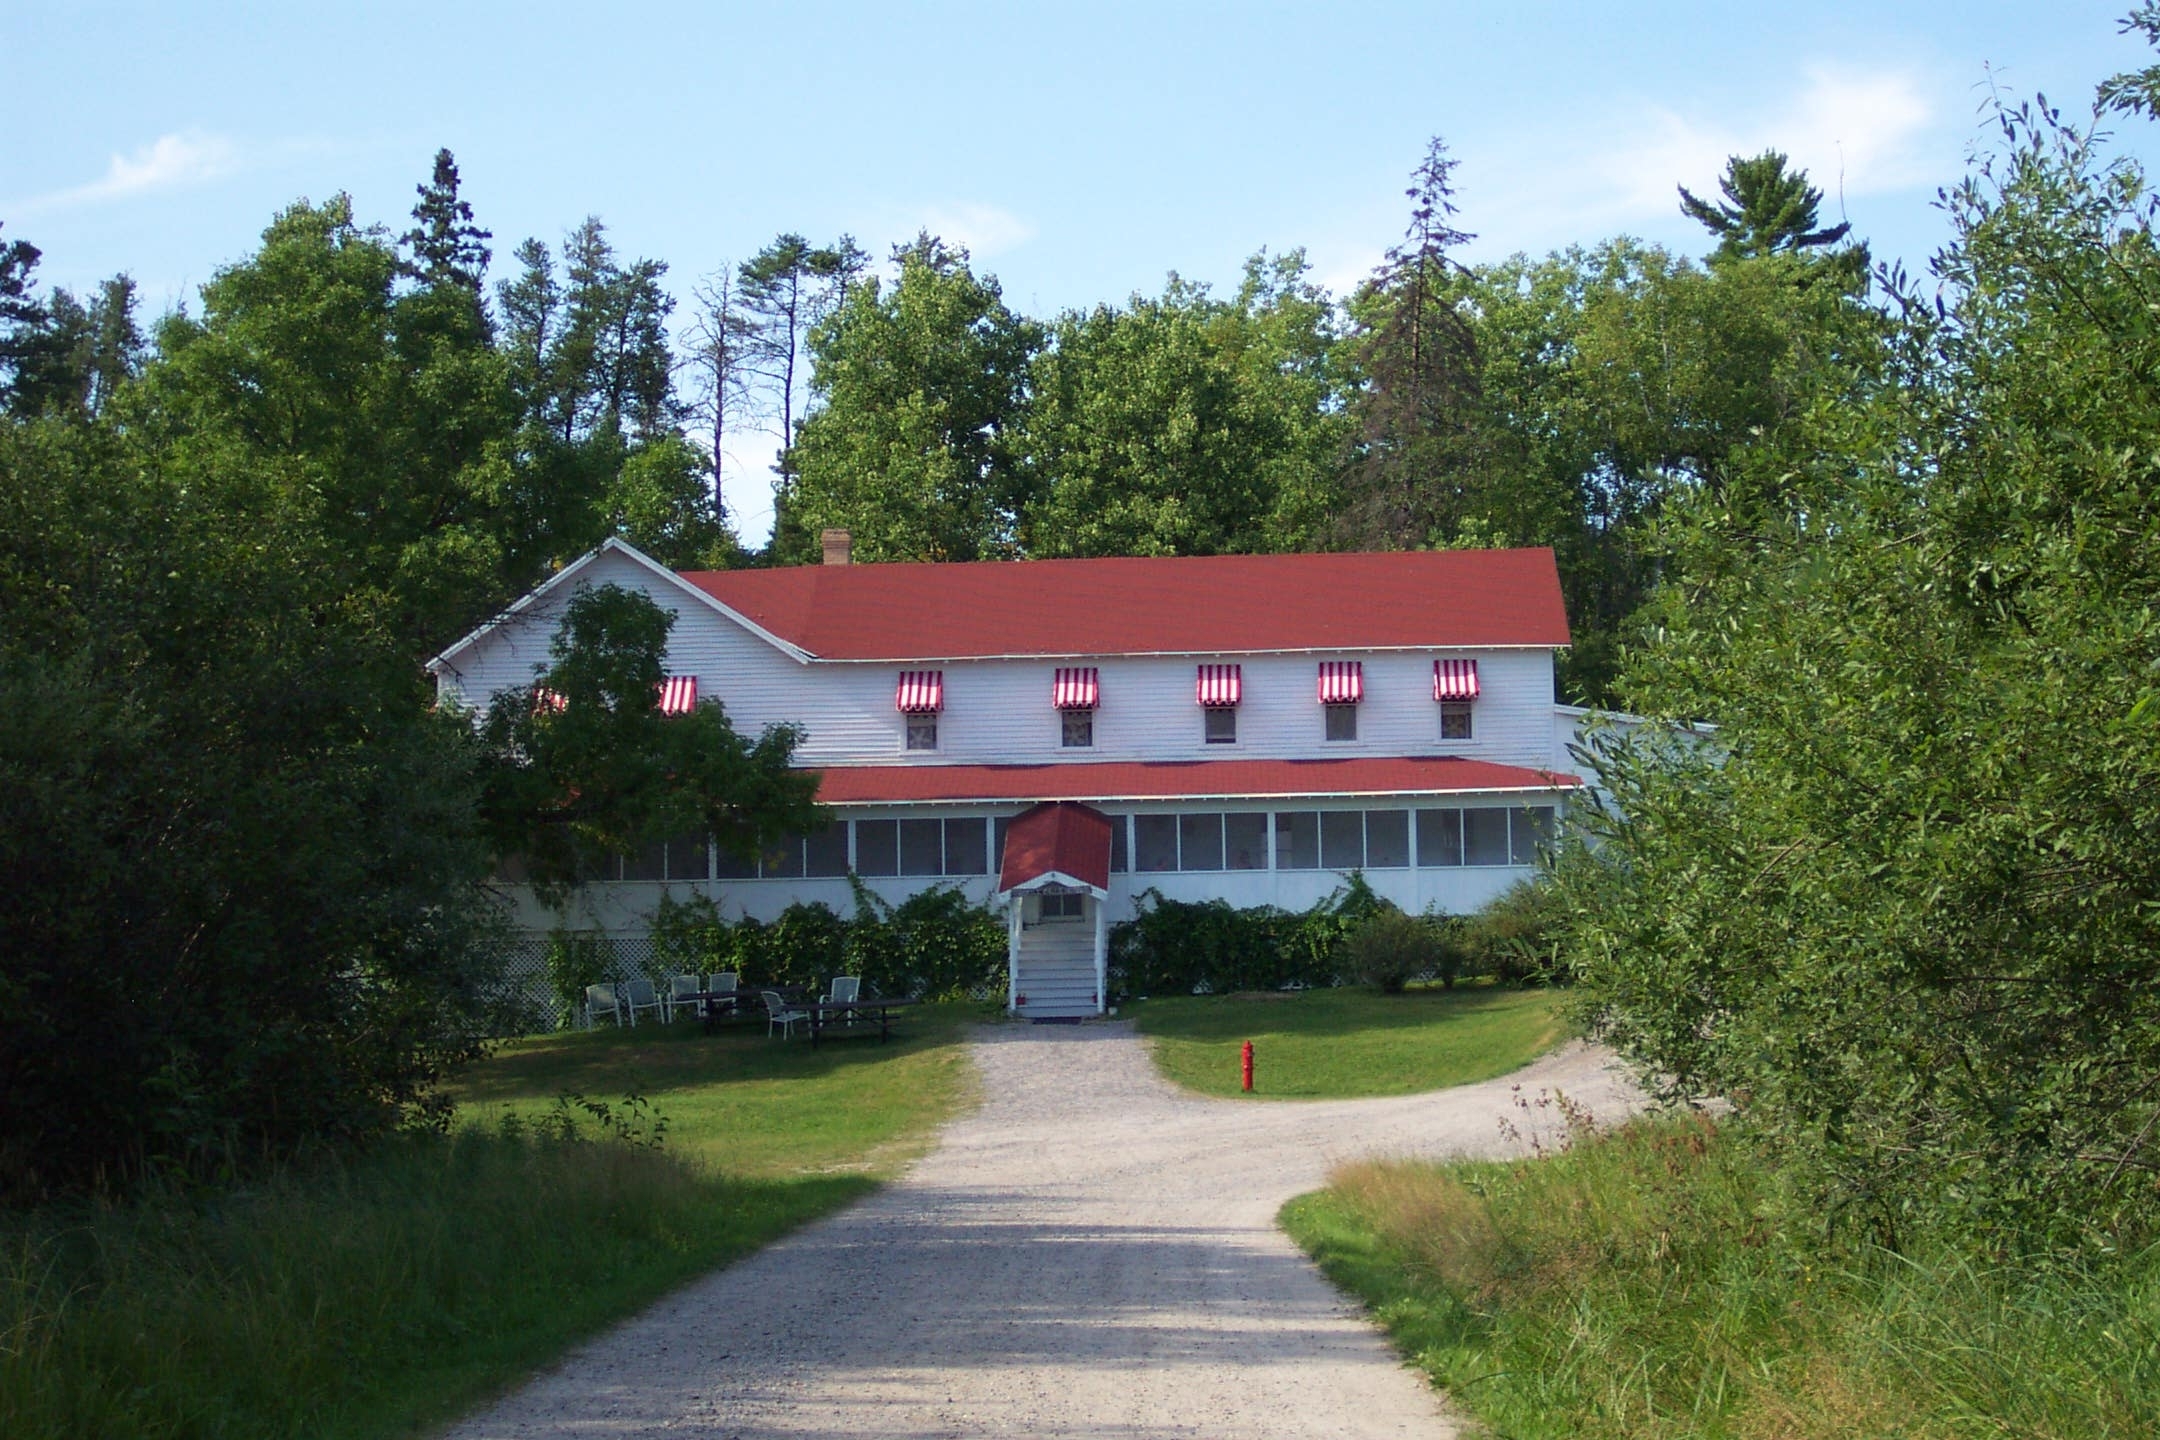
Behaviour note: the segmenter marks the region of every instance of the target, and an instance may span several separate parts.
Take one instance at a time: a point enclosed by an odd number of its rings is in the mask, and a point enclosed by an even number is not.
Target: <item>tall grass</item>
[[[173,1195],[117,1206],[0,1219],[0,1432],[10,1440],[95,1437],[354,1436],[394,1433],[447,1417],[602,1322],[872,1186],[860,1175],[748,1181],[723,1178],[652,1146],[515,1122],[404,1141],[362,1159],[320,1166],[219,1198]]]
[[[1359,1163],[1336,1172],[1328,1189],[1287,1206],[1284,1223],[1338,1281],[1365,1298],[1408,1355],[1495,1433],[1508,1436],[1757,1437],[2148,1437],[2160,1419],[2160,1250],[2102,1260],[1984,1263],[1946,1244],[1918,1254],[1800,1249],[1777,1239],[1764,1179],[1746,1151],[1710,1119],[1641,1121],[1543,1158],[1504,1164]]]

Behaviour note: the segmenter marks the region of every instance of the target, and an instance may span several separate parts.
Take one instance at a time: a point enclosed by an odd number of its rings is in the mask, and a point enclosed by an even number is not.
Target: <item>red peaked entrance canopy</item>
[[[1108,889],[1112,836],[1110,819],[1101,812],[1079,803],[1062,801],[1037,805],[1014,819],[1007,829],[998,889],[1005,892],[1052,873],[1059,873],[1100,890]]]

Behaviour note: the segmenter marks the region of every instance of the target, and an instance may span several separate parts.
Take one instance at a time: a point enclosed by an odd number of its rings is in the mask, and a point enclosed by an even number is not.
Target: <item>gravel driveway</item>
[[[1189,1097],[1158,1078],[1128,1024],[996,1028],[981,1031],[973,1048],[986,1102],[948,1127],[937,1150],[882,1192],[672,1296],[450,1432],[458,1440],[530,1436],[837,1437],[1085,1436],[1098,1437],[1437,1437],[1455,1434],[1437,1396],[1272,1224],[1284,1200],[1320,1185],[1332,1162],[1365,1154],[1508,1155],[1500,1118],[1531,1128],[1513,1097],[1558,1088],[1604,1115],[1628,1109],[1635,1094],[1602,1053],[1574,1044],[1500,1081],[1398,1099],[1254,1104]]]

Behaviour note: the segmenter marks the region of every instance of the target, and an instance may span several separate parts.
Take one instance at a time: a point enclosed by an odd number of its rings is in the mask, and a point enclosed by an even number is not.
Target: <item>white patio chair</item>
[[[734,997],[739,985],[739,972],[719,972],[707,976],[706,991],[715,996]],[[739,1003],[732,998],[710,1000],[707,1005],[720,1007],[723,1013],[736,1013]]]
[[[624,1014],[621,1000],[614,984],[591,984],[586,987],[583,1014],[584,1029],[592,1029],[597,1017],[603,1014],[610,1016],[619,1027],[624,1023]]]
[[[821,998],[822,1003],[853,1003],[861,1001],[861,977],[837,976],[832,980],[830,992]],[[853,1011],[839,1012],[842,1023],[849,1025],[855,1024],[858,1018]]]
[[[791,1007],[777,991],[766,990],[761,993],[768,1017],[768,1038],[776,1025],[782,1028],[783,1039],[791,1037],[793,1023],[809,1021],[810,1017],[807,1011]]]
[[[633,1027],[640,1011],[648,1011],[665,1018],[665,1003],[649,979],[638,978],[627,981],[622,987],[621,993]]]
[[[686,998],[700,993],[703,987],[700,977],[696,974],[677,974],[670,977],[666,998],[665,1018],[670,1024],[676,1017],[676,1011],[681,1008],[703,1009],[703,1002]]]

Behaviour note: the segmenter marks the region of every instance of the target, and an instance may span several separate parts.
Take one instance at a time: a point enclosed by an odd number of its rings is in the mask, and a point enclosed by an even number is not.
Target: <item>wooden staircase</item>
[[[1095,968],[1093,925],[1049,922],[1030,926],[1021,933],[1015,988],[1017,1016],[1025,1019],[1061,1019],[1097,1016],[1103,1012]]]

